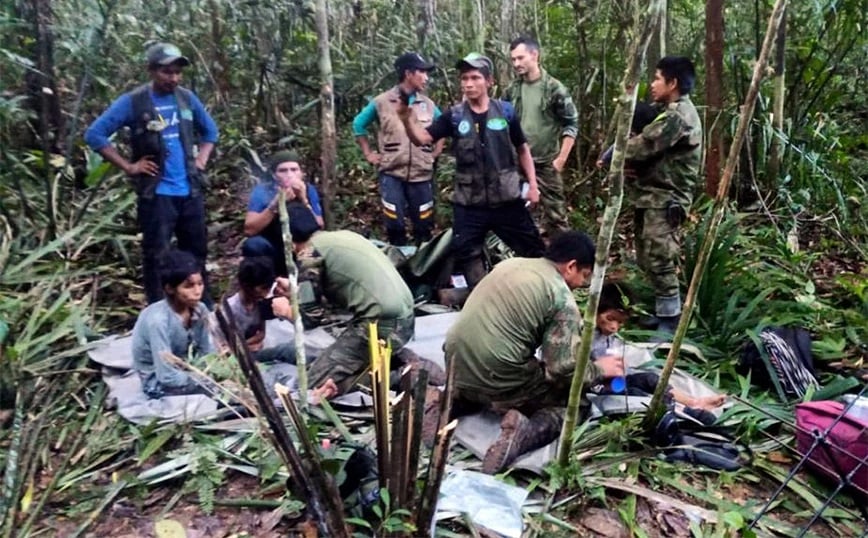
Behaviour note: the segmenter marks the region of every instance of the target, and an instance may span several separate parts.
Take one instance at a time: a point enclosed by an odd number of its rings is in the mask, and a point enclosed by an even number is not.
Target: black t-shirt
[[[451,107],[442,114],[426,129],[435,141],[445,138],[455,136],[453,124],[453,108]],[[512,119],[508,121],[510,141],[516,149],[523,144],[527,143],[527,139],[521,127],[517,116],[514,113]],[[471,110],[472,117],[482,141],[485,142],[485,124],[487,112],[477,113]]]

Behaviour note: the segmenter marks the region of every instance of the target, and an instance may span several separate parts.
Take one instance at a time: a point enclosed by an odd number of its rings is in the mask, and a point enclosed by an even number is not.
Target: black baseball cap
[[[158,43],[149,47],[146,52],[147,61],[149,66],[165,66],[175,64],[182,66],[186,66],[190,65],[189,59],[182,55],[181,51],[177,46],[167,43]]]
[[[408,52],[401,55],[395,60],[394,65],[395,70],[400,74],[407,70],[412,71],[429,71],[435,68],[434,64],[427,62],[418,52]]]
[[[493,71],[493,62],[486,56],[476,52],[472,52],[456,63],[456,68],[460,71],[464,71],[472,69],[478,70],[486,76],[492,75]]]

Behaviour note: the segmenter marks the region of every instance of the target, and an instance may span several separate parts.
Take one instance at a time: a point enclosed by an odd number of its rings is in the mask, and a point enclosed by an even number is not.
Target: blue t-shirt
[[[166,124],[162,134],[166,149],[166,157],[159,182],[156,189],[156,194],[172,196],[187,196],[191,192],[186,173],[185,156],[179,133],[180,115],[174,94],[155,94],[151,88],[149,92],[156,111]],[[119,97],[88,129],[85,134],[85,141],[95,151],[111,144],[110,137],[122,127],[134,127],[137,120],[134,116],[131,97],[129,93]],[[219,134],[216,124],[207,112],[201,102],[194,94],[190,93],[190,107],[195,130],[199,133],[201,142],[216,143]]]
[[[266,209],[272,200],[277,194],[277,184],[273,181],[257,184],[251,192],[248,207],[248,211],[260,213]],[[312,213],[318,217],[322,217],[322,209],[319,195],[315,186],[306,182],[308,200],[311,206]]]

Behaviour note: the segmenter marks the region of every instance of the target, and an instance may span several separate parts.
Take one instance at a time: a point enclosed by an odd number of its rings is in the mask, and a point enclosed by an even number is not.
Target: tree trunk
[[[716,194],[720,182],[721,164],[721,157],[724,150],[723,139],[723,134],[725,126],[721,124],[721,115],[723,108],[723,55],[724,37],[723,0],[706,0],[706,42],[705,53],[706,75],[706,103],[708,107],[706,122],[706,130],[708,134],[708,143],[706,153],[706,192],[710,197]]]
[[[436,31],[435,20],[436,0],[418,0],[417,33],[417,39],[420,50],[425,50],[427,44],[430,38],[434,36]]]
[[[63,117],[55,83],[53,49],[54,51],[53,18],[50,0],[33,0],[22,5],[23,19],[30,21],[35,38],[34,47],[34,55],[36,59],[36,69],[27,71],[25,78],[28,89],[30,107],[36,112],[34,130],[38,135],[43,161],[43,183],[46,195],[46,204],[45,215],[47,219],[47,233],[50,238],[54,237],[57,229],[56,220],[57,215],[56,198],[57,182],[54,177],[50,163],[51,154],[60,152],[61,134],[63,130]]]
[[[774,39],[783,18],[787,0],[776,0],[767,28],[759,57],[755,64],[751,84],[742,107],[736,132],[730,148],[722,178],[716,196],[708,231],[700,249],[683,307],[683,312],[657,386],[645,418],[644,426],[649,431],[656,425],[662,410],[663,396],[667,389],[669,380],[692,314],[695,300],[710,253],[715,242],[718,229],[726,211],[729,188],[750,121],[753,116],[760,85]]]
[[[771,191],[777,182],[781,161],[781,145],[780,138],[782,134],[783,128],[785,93],[785,57],[786,35],[786,10],[783,15],[783,19],[778,29],[775,42],[774,77],[774,91],[772,120],[773,130],[769,150],[768,164],[765,181],[767,191]]]
[[[608,261],[609,250],[622,203],[624,178],[624,151],[628,137],[644,60],[656,24],[664,11],[665,0],[651,0],[641,22],[637,27],[640,31],[628,56],[629,62],[622,81],[622,92],[616,109],[617,131],[612,162],[608,175],[608,181],[610,185],[610,198],[606,207],[597,240],[595,262],[589,293],[588,304],[584,314],[584,323],[581,341],[571,384],[568,404],[559,446],[559,464],[564,466],[568,463],[572,440],[572,434],[576,425],[584,375],[588,364],[595,325],[597,308]]]
[[[510,78],[510,68],[511,64],[509,46],[509,41],[516,37],[515,18],[515,0],[501,0],[500,23],[500,36],[502,59],[499,66],[498,73],[498,80],[501,88],[505,88],[509,82]]]
[[[320,79],[321,129],[321,186],[324,194],[323,203],[323,209],[327,228],[331,228],[333,224],[333,217],[330,205],[335,193],[334,184],[337,148],[333,86],[333,75],[330,55],[327,0],[316,0],[315,9],[315,22],[318,47],[318,64]]]

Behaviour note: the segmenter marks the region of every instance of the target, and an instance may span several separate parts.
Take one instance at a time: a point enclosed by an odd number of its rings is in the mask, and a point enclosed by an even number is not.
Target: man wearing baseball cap
[[[426,145],[451,137],[456,164],[453,198],[453,252],[458,266],[462,268],[468,285],[472,288],[487,273],[482,253],[485,236],[491,230],[520,257],[541,257],[545,247],[528,209],[540,200],[533,161],[528,144],[512,104],[488,97],[493,81],[493,63],[488,57],[473,52],[455,64],[460,74],[463,102],[450,108],[425,129],[415,120],[415,110],[404,105],[398,111],[409,137],[415,144]],[[523,195],[520,168],[527,181],[527,194]]]
[[[86,131],[85,140],[92,149],[130,176],[138,195],[138,220],[142,235],[144,289],[148,303],[157,302],[163,295],[158,270],[158,261],[170,245],[173,234],[177,239],[177,247],[192,254],[200,264],[204,278],[207,252],[207,237],[203,191],[206,180],[204,170],[218,137],[217,126],[194,93],[179,86],[182,69],[191,63],[174,44],[158,43],[149,47],[145,54],[150,81],[119,97]],[[123,126],[130,129],[131,158],[124,157],[110,141],[110,137]],[[206,303],[210,301],[206,280]]]
[[[443,142],[418,146],[410,142],[403,125],[395,112],[402,94],[409,96],[409,105],[414,111],[417,124],[422,128],[428,127],[440,114],[439,108],[423,93],[428,81],[429,72],[435,67],[416,52],[407,52],[398,57],[394,63],[398,84],[377,96],[366,105],[353,121],[353,134],[367,161],[378,168],[379,188],[386,231],[389,242],[394,245],[406,245],[405,216],[412,221],[414,241],[418,244],[430,240],[434,222],[434,196],[433,179],[434,163],[443,146]],[[374,120],[378,122],[378,151],[371,150],[367,137],[367,129]]]

